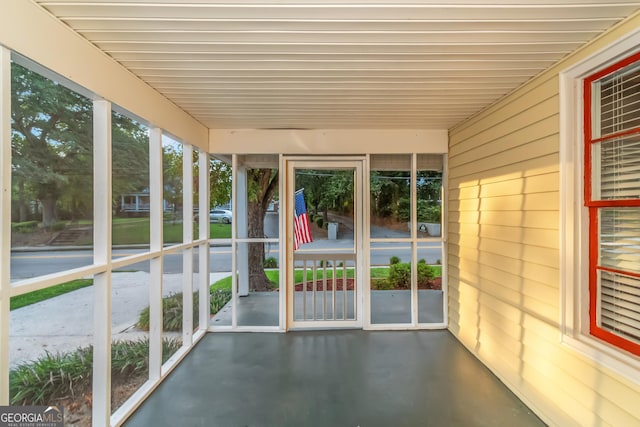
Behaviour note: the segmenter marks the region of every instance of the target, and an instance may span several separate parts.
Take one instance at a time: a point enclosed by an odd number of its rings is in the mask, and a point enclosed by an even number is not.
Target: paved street
[[[11,256],[11,280],[15,281],[90,265],[92,261],[92,250],[62,250],[52,247],[44,250],[19,252],[13,252]],[[387,265],[391,256],[398,256],[403,261],[410,261],[410,245],[406,243],[387,243],[377,242],[372,244],[371,259],[373,265]],[[303,251],[351,252],[353,248],[353,241],[345,240],[322,240],[302,246]],[[228,272],[231,268],[231,247],[210,247],[210,264],[212,272]],[[440,241],[426,241],[419,244],[418,259],[423,258],[429,263],[435,263],[442,258]],[[177,253],[165,255],[165,273],[177,273],[182,271],[182,254]],[[114,258],[128,256],[143,252],[143,249],[115,249],[113,252]],[[270,243],[266,244],[267,256],[278,258],[279,248],[277,243]],[[127,266],[124,270],[129,271],[148,271],[150,265],[146,262]]]

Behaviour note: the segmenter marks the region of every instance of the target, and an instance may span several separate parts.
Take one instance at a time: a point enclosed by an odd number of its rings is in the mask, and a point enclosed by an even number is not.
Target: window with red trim
[[[584,81],[585,189],[585,204],[589,212],[589,303],[590,333],[596,337],[633,354],[640,355],[640,54],[636,54],[614,64],[590,76]]]

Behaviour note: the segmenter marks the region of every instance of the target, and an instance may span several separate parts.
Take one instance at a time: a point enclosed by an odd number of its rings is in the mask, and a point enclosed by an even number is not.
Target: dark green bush
[[[78,393],[83,393],[91,383],[92,369],[92,347],[78,348],[75,352],[53,354],[48,352],[43,356],[32,362],[22,364],[10,371],[10,392],[12,405],[37,405],[55,401],[56,398],[67,397],[73,397]]]
[[[183,293],[175,293],[163,298],[163,331],[174,331],[178,332],[182,331],[183,317],[182,318],[183,306]],[[136,326],[140,329],[147,331],[149,330],[149,308],[148,306],[140,312],[139,319]],[[194,291],[193,298],[193,319],[195,325],[198,320],[198,293]]]
[[[406,289],[411,287],[411,264],[407,263],[396,263],[390,265],[388,280],[390,288],[402,288]],[[426,260],[420,260],[417,265],[417,282],[419,287],[429,287],[431,281],[435,276],[435,270],[430,265],[426,264]]]
[[[437,223],[441,223],[441,205],[437,204],[429,203],[425,201],[418,201],[418,207],[417,212],[418,222]]]
[[[51,231],[61,231],[65,229],[66,227],[66,223],[63,221],[59,221],[54,223],[49,227]]]
[[[435,276],[435,272],[433,268],[424,262],[425,263],[418,263],[417,267],[418,277],[418,287],[429,287],[430,282]]]
[[[14,231],[22,233],[28,233],[32,232],[36,229],[38,225],[38,221],[26,221],[24,222],[12,223],[11,226],[12,231]]]
[[[400,222],[408,222],[410,218],[410,212],[411,202],[409,198],[401,198],[398,203],[396,214],[396,220]]]
[[[38,405],[49,404],[65,398],[73,398],[90,391],[92,379],[93,346],[87,346],[68,353],[47,353],[34,361],[24,363],[11,370],[9,382],[11,401],[11,405]],[[149,340],[146,338],[133,341],[120,341],[112,343],[112,373],[117,376],[128,376],[144,374],[148,371]],[[181,340],[164,338],[163,343],[163,363],[182,346]]]
[[[324,220],[322,216],[318,216],[315,221],[316,225],[320,228],[322,228],[324,224]]]
[[[215,314],[231,300],[232,296],[232,291],[229,289],[219,289],[211,292],[210,297],[210,313]]]
[[[388,279],[384,278],[375,278],[371,280],[371,289],[374,290],[390,290],[394,288],[393,285]]]
[[[391,256],[389,260],[389,265],[392,265],[400,263],[400,258],[396,256]]]
[[[388,280],[394,288],[410,288],[411,284],[411,268],[409,263],[397,263],[391,265],[389,269],[389,275]]]
[[[278,267],[278,263],[276,258],[274,257],[269,257],[265,259],[264,263],[264,267],[267,268],[276,268]]]

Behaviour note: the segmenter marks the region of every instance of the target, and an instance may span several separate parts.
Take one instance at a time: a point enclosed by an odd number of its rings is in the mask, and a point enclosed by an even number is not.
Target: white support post
[[[233,212],[233,220],[237,227],[237,238],[243,239],[248,237],[248,189],[247,170],[245,166],[237,166],[235,182],[237,186],[236,197],[236,207]],[[248,296],[249,292],[248,243],[243,243],[237,248],[238,258],[238,296]]]
[[[9,332],[11,287],[10,282],[11,230],[10,226],[11,217],[11,70],[10,51],[0,45],[0,187],[1,191],[0,198],[0,405],[5,406],[9,404]]]
[[[449,323],[448,318],[448,186],[448,159],[447,155],[443,155],[443,165],[441,185],[441,240],[441,272],[443,296],[443,320],[447,328]]]
[[[286,332],[287,326],[287,272],[290,267],[287,261],[287,223],[286,219],[287,193],[287,164],[284,155],[280,153],[279,158],[279,198],[280,202],[278,206],[279,236],[278,234],[279,257],[279,329]],[[326,290],[326,286],[323,288]]]
[[[238,235],[237,231],[238,224],[237,217],[232,219],[231,256],[232,286],[232,327],[234,330],[237,326],[237,309],[238,287],[238,264],[237,260],[238,256],[237,251],[237,239]],[[238,204],[238,176],[237,172],[238,166],[237,154],[232,154],[232,212],[237,212]]]
[[[95,100],[93,106],[93,124],[94,216],[94,265],[106,265],[106,271],[94,275],[94,299],[93,303],[94,313],[93,387],[92,423],[96,426],[109,426],[111,411],[111,276],[112,208],[111,204],[112,180],[111,104],[104,100]]]
[[[209,245],[208,240],[210,236],[209,217],[208,213],[209,209],[210,192],[209,157],[207,153],[203,152],[199,152],[199,235],[199,240],[205,240],[205,243],[201,243],[199,247],[199,274],[198,278],[199,298],[199,330],[207,330],[210,316],[209,299],[210,298],[209,289],[210,274],[209,269]]]
[[[370,274],[371,270],[371,227],[370,208],[371,204],[370,175],[370,154],[366,154],[363,169],[363,199],[362,206],[363,212],[361,216],[363,218],[362,243],[362,257],[364,268],[362,279],[363,286],[362,292],[363,292],[361,301],[363,306],[361,311],[363,322],[363,328],[368,330],[371,326],[371,306],[370,302],[371,298]]]
[[[158,128],[151,128],[149,139],[150,162],[149,166],[150,176],[150,252],[160,254],[150,260],[150,266],[149,300],[150,306],[149,333],[149,380],[159,380],[161,376],[162,356],[162,336],[163,332],[162,301],[163,261],[162,257],[163,239],[163,171],[162,130]]]
[[[183,269],[182,280],[183,302],[183,346],[191,347],[193,338],[193,248],[188,248],[183,251]],[[193,240],[193,146],[184,143],[183,148],[183,243],[191,243]]]
[[[417,237],[417,160],[417,154],[414,152],[411,156],[410,187],[411,201],[410,220],[411,228],[411,278],[411,315],[412,323],[414,327],[418,325],[419,321],[418,306],[418,277],[417,262],[418,258],[417,254],[418,250]]]

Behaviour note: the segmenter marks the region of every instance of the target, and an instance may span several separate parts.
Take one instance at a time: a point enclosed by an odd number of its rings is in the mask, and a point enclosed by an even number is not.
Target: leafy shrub
[[[67,398],[74,397],[90,391],[92,379],[93,346],[86,346],[71,352],[53,354],[48,352],[36,360],[21,364],[10,371],[10,386],[11,405],[41,405]],[[129,376],[148,372],[149,339],[145,338],[133,341],[120,341],[112,343],[112,372],[117,375]],[[181,340],[164,338],[162,343],[163,347],[163,363],[182,346]]]
[[[419,222],[436,223],[441,223],[441,205],[437,204],[429,204],[425,201],[418,201],[417,217]]]
[[[229,289],[219,289],[211,292],[210,297],[210,313],[215,314],[219,311],[231,300],[232,296],[232,291]]]
[[[174,331],[178,332],[182,331],[183,317],[183,294],[181,293],[175,293],[163,298],[163,331]],[[147,331],[149,330],[149,317],[150,313],[148,306],[140,312],[138,321],[136,325],[139,329]],[[197,291],[193,293],[193,317],[194,325],[198,320],[198,302],[199,300]]]
[[[411,263],[402,263],[398,262],[390,265],[388,278],[389,288],[401,288],[406,289],[411,287]],[[430,287],[430,282],[435,276],[435,270],[422,259],[417,263],[417,281],[419,287]]]
[[[375,278],[371,280],[371,286],[372,290],[389,290],[393,289],[393,285],[388,279],[384,278]]]
[[[148,366],[149,344],[148,338],[143,338],[133,341],[117,341],[112,343],[112,358],[111,363],[113,372],[118,374],[127,375],[133,375],[146,372]],[[163,347],[165,343],[163,340]]]
[[[391,256],[389,260],[389,265],[392,265],[400,263],[400,258],[396,256]]]
[[[22,222],[12,223],[11,226],[12,231],[14,231],[22,233],[30,233],[34,231],[37,227],[39,222],[35,221],[24,221],[26,222]]]
[[[61,231],[65,229],[66,227],[66,223],[63,221],[59,221],[54,223],[50,226],[50,230],[53,231]]]
[[[430,282],[435,276],[435,272],[433,268],[424,262],[425,263],[418,263],[417,267],[418,279],[418,287],[430,287]]]
[[[394,288],[409,288],[411,285],[411,268],[409,263],[397,263],[391,265],[389,269],[389,273],[388,280]]]
[[[278,267],[278,263],[276,258],[274,257],[269,257],[265,259],[264,263],[264,267],[267,268],[276,268]]]
[[[10,392],[12,405],[37,405],[55,401],[56,398],[73,397],[78,393],[82,393],[91,385],[93,352],[91,346],[78,349],[74,352],[53,354],[48,352],[43,356],[32,362],[22,364],[10,371]]]
[[[316,225],[320,228],[322,228],[324,224],[324,220],[322,216],[318,216],[315,220]]]

